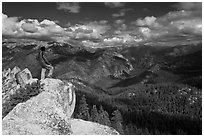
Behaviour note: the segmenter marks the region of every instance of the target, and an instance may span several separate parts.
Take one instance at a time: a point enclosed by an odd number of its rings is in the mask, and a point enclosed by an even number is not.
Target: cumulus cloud
[[[46,19],[41,22],[40,22],[37,20],[31,19],[27,19],[19,20],[19,18],[17,17],[8,17],[7,15],[3,14],[2,15],[2,33],[3,37],[22,38],[27,38],[44,40],[48,40],[48,39],[52,40],[57,39],[57,38],[59,34],[62,35],[65,31],[65,30],[54,22]]]
[[[8,17],[7,15],[3,14],[2,15],[2,25],[3,23],[2,28],[2,32],[3,34],[7,34],[7,35],[16,33],[18,30],[18,24],[17,26],[18,18],[16,17]]]
[[[127,45],[125,46],[141,42],[143,39],[139,38],[140,37],[133,36],[128,33],[123,32],[123,33],[115,35],[115,36],[109,38],[105,38],[103,41],[103,44],[106,45],[110,46]]]
[[[51,25],[55,25],[55,23],[56,22],[52,21],[46,19],[44,20],[39,24],[42,24],[43,26],[43,24],[48,26]]]
[[[73,26],[69,27],[70,30],[71,28],[72,33],[68,33],[71,34],[70,36],[76,39],[85,39],[83,38],[92,39],[100,39],[104,36],[101,36],[106,33],[110,28],[110,26],[108,25],[106,20],[101,20],[103,21],[95,21],[86,23],[79,25],[80,24]]]
[[[109,43],[115,43],[118,42],[116,43],[122,42],[122,39],[118,37],[114,37],[112,38],[106,38],[105,37],[104,42]]]
[[[178,38],[185,37],[186,39],[194,37],[196,40],[197,38],[195,37],[202,36],[202,17],[200,13],[201,11],[199,4],[195,3],[180,3],[176,5],[177,8],[182,10],[174,11],[172,11],[160,17],[153,17],[155,16],[148,17],[148,16],[142,19],[138,19],[131,24],[133,24],[138,28],[137,30],[146,40],[157,39],[165,39],[168,37],[174,37],[176,36]]]
[[[105,2],[105,4],[104,2],[105,6],[112,8],[123,7],[125,6],[125,3],[123,2]]]
[[[157,18],[153,16],[149,17],[148,16],[143,19],[140,19],[136,20],[136,25],[138,26],[140,26],[145,27],[143,26],[152,27],[156,28],[154,27],[159,27],[159,25],[156,20]]]
[[[45,19],[41,22],[35,19],[21,19],[17,17],[9,17],[2,13],[2,36],[4,37],[24,39],[32,39],[49,41],[68,42],[72,41],[77,42],[89,47],[97,47],[109,45],[114,46],[119,44],[123,44],[125,45],[137,42],[143,42],[147,44],[155,45],[164,44],[168,45],[188,43],[193,43],[197,42],[202,41],[202,12],[200,3],[179,3],[173,6],[177,9],[159,17],[149,16],[142,18],[137,19],[129,24],[128,25],[126,19],[120,19],[116,18],[111,26],[107,20],[85,22],[78,24],[69,24],[64,28],[58,25],[60,23],[57,21],[53,21]],[[117,16],[113,14],[113,17],[120,17],[125,15],[127,11],[130,11],[134,9],[120,9]]]
[[[82,44],[86,47],[99,48],[101,45],[99,43],[88,40],[84,40],[83,39]]]
[[[117,19],[119,20],[115,20],[115,24],[120,25],[118,24],[123,24],[125,21],[125,19]]]
[[[3,14],[2,15],[2,36],[5,38],[9,38],[28,39],[32,39],[48,41],[52,41],[65,42],[73,40],[78,40],[78,42],[87,41],[86,44],[90,45],[91,41],[97,41],[97,40],[101,41],[106,33],[111,28],[107,20],[96,21],[88,22],[81,24],[71,25],[67,28],[63,28],[57,24],[56,25],[56,21],[53,21],[45,19],[43,21],[39,22],[38,20],[34,19],[25,19],[21,20],[20,21],[18,17],[8,17],[7,15]]]
[[[126,12],[131,11],[134,9],[128,8],[126,9],[122,9],[118,11],[120,12],[116,13],[113,13],[112,16],[113,17],[115,18],[125,16]]]
[[[23,23],[21,27],[21,28],[26,32],[34,33],[38,31],[37,27],[33,24],[31,23]]]
[[[121,17],[125,15],[125,12],[120,12],[118,13],[113,13],[112,16],[115,17]]]
[[[114,34],[121,34],[125,32],[126,31],[126,33],[130,33],[125,30],[127,30],[127,25],[125,23],[125,19],[117,19],[119,20],[115,20],[113,26],[115,27],[114,32]]]
[[[106,38],[105,37],[104,42],[109,43],[124,43],[132,41],[134,41],[134,38],[128,34],[123,34],[125,35],[120,35],[110,38]]]
[[[60,10],[64,10],[66,12],[75,13],[79,13],[80,12],[80,8],[79,3],[73,2],[58,2],[57,5],[57,9]]]

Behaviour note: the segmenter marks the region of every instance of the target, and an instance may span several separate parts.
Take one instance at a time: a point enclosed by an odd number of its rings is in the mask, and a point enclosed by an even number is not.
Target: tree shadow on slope
[[[174,134],[172,135],[180,134],[197,135],[201,135],[202,133],[202,121],[198,119],[192,119],[192,118],[179,115],[164,114],[157,112],[144,112],[146,111],[140,112],[136,110],[136,111],[128,113],[126,112],[125,114],[123,111],[123,117],[125,117],[124,122],[126,123],[125,125],[131,124],[130,125],[133,127],[137,129],[148,129],[150,135],[151,134]],[[132,131],[132,133],[125,133],[128,134],[136,134],[136,131]]]

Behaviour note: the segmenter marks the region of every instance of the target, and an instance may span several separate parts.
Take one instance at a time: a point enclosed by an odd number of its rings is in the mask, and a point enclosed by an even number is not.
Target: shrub
[[[5,101],[7,102],[3,104],[2,116],[3,118],[19,103],[20,103],[24,102],[37,95],[42,91],[42,84],[41,86],[40,81],[38,81],[35,83],[30,84],[32,85],[28,84],[24,87],[26,88],[22,88],[16,89],[18,90],[14,93],[16,94],[11,95],[8,101]]]

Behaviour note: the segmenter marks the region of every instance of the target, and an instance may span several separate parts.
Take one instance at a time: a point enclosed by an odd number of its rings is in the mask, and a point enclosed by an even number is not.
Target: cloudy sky
[[[18,2],[20,3],[4,2],[2,4],[2,31],[3,39],[33,39],[41,41],[49,41],[66,42],[75,41],[85,46],[98,47],[108,46],[148,44],[151,45],[168,45],[172,46],[182,44],[196,43],[202,41],[202,3],[169,3],[147,2],[143,3],[135,2],[129,2],[125,3],[117,2],[99,2],[73,3],[69,2],[65,3],[61,2],[61,3],[48,2],[44,3],[40,2],[32,3],[30,2],[26,3]]]

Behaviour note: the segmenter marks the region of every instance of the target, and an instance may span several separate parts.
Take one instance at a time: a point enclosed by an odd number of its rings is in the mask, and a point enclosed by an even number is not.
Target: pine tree
[[[112,113],[113,117],[111,119],[112,123],[112,127],[116,129],[120,134],[124,134],[122,122],[123,122],[122,116],[119,110],[116,110]]]
[[[129,135],[130,135],[130,131],[128,126],[126,125],[125,127],[124,134]]]
[[[80,119],[87,120],[85,121],[90,121],[91,120],[89,112],[89,108],[87,103],[86,100],[85,95],[83,95],[81,99],[79,104],[78,113],[76,117]]]
[[[103,125],[111,126],[111,122],[109,118],[109,114],[104,110],[102,106],[100,106],[99,115],[99,123]]]
[[[111,123],[108,112],[106,111],[104,111],[104,125],[106,125],[110,127],[111,125]]]
[[[100,123],[99,122],[99,116],[98,111],[96,105],[93,105],[91,112],[91,118],[92,122]]]

